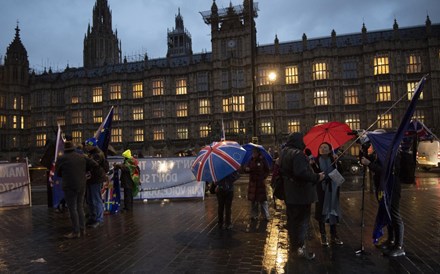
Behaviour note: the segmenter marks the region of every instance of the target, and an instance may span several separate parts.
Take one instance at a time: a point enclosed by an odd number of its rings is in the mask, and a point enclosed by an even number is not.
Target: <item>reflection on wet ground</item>
[[[435,273],[440,267],[440,196],[439,173],[435,170],[428,173],[418,172],[416,184],[403,185],[401,209],[405,224],[405,250],[408,256],[392,259],[382,256],[372,243],[371,235],[377,210],[377,203],[366,178],[363,237],[361,237],[362,176],[347,176],[343,185],[340,198],[343,216],[338,228],[339,236],[344,242],[343,246],[321,247],[319,240],[319,231],[316,221],[312,219],[309,234],[309,248],[316,253],[316,259],[312,262],[288,256],[289,250],[284,203],[277,202],[277,210],[271,202],[272,219],[268,222],[261,220],[250,221],[250,203],[247,199],[247,176],[243,176],[236,185],[233,204],[233,230],[221,230],[217,225],[217,203],[215,195],[207,194],[204,200],[180,200],[136,202],[134,212],[106,216],[103,227],[88,230],[86,236],[77,240],[64,240],[61,236],[69,230],[68,213],[61,214],[40,204],[45,203],[44,191],[33,192],[33,198],[43,202],[32,207],[0,211],[0,272],[11,272],[28,273],[32,272],[49,273],[81,272],[88,273],[104,272],[111,273],[126,272],[161,273]],[[356,256],[355,252],[363,246],[366,255]]]

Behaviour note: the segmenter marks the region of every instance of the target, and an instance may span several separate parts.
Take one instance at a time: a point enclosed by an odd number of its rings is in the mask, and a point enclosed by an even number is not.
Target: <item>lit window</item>
[[[182,95],[187,94],[187,83],[185,78],[180,78],[175,81],[176,89],[176,95]]]
[[[317,115],[317,117],[315,119],[315,125],[318,125],[328,123],[329,121],[328,117],[325,115]]]
[[[20,98],[20,109],[23,110],[24,110],[24,98],[22,95]]]
[[[72,96],[71,99],[71,104],[78,104],[79,102],[80,101],[78,96]]]
[[[407,57],[407,64],[406,71],[408,74],[415,73],[420,73],[421,71],[421,58],[419,55],[411,54],[408,56]]]
[[[18,121],[17,120],[17,116],[14,115],[12,118],[13,122],[12,128],[16,129],[17,127]]]
[[[270,80],[269,79],[269,75],[272,71],[271,69],[267,68],[259,68],[258,71],[258,86],[267,85],[271,84]]]
[[[188,107],[187,103],[183,102],[176,104],[176,116],[179,117],[187,117],[188,115]]]
[[[163,140],[165,139],[165,135],[164,130],[163,128],[155,128],[153,131],[153,140],[156,141]]]
[[[82,132],[80,131],[72,131],[72,141],[76,144],[81,144],[83,140],[82,136]]]
[[[313,80],[324,80],[329,78],[329,72],[327,66],[328,65],[324,62],[318,62],[313,64],[313,72],[312,77],[313,75]]]
[[[266,135],[273,134],[273,122],[271,120],[263,119],[262,120],[260,124],[260,130],[261,134]]]
[[[379,102],[387,101],[391,101],[391,89],[390,85],[379,85],[377,89],[376,97],[376,101]]]
[[[121,119],[121,109],[119,107],[115,106],[114,105],[113,114],[113,121],[120,121]]]
[[[121,84],[111,84],[110,87],[110,100],[120,100],[122,98],[121,91]]]
[[[37,120],[35,123],[36,127],[45,127],[46,125],[46,121],[44,120]]]
[[[329,105],[329,101],[327,91],[326,89],[319,89],[315,91],[314,92],[314,105],[317,106],[325,105]]]
[[[298,66],[289,66],[285,67],[285,83],[288,84],[295,84],[299,83],[298,74]]]
[[[422,110],[415,110],[415,111],[413,115],[412,119],[416,119],[421,122],[424,123],[425,121],[424,122],[425,118],[424,111]]]
[[[152,95],[155,96],[163,95],[164,93],[164,81],[162,79],[152,80]]]
[[[407,84],[407,88],[408,100],[411,100],[418,82],[408,82]],[[420,94],[419,99],[422,100],[423,98],[423,90]]]
[[[122,129],[120,128],[112,128],[111,131],[111,142],[114,143],[121,143],[122,141]]]
[[[210,124],[203,124],[205,125],[200,125],[199,130],[199,134],[200,138],[204,138],[209,137],[209,134],[211,130],[211,128]]]
[[[92,91],[93,95],[92,94],[92,99],[93,103],[98,103],[102,102],[102,87],[94,87]]]
[[[46,141],[46,134],[37,134],[36,137],[36,146],[39,147],[43,147],[45,145]]]
[[[17,99],[15,96],[13,99],[13,109],[16,110],[17,108]]]
[[[385,114],[379,115],[377,116],[378,122],[377,124],[378,128],[384,129],[388,128],[392,128],[392,115],[389,113]]]
[[[65,126],[65,116],[58,116],[56,119],[58,125],[63,126]]]
[[[134,142],[143,142],[144,140],[144,129],[142,128],[135,128],[134,131]]]
[[[93,122],[96,123],[102,123],[103,118],[102,117],[102,110],[100,109],[96,109],[94,110],[93,111]]]
[[[222,100],[223,110],[223,112],[244,112],[245,110],[245,101],[244,96],[233,96]]]
[[[25,123],[24,116],[21,116],[20,119],[21,123],[20,128],[23,129],[25,128]]]
[[[7,118],[5,115],[0,115],[0,128],[6,128]]]
[[[76,110],[77,111],[72,111],[71,117],[72,119],[72,124],[82,124],[82,111]]]
[[[261,110],[269,110],[273,109],[273,94],[271,93],[262,93],[258,94],[258,109]]]
[[[359,114],[346,114],[345,117],[345,123],[352,129],[360,129],[360,119]]]
[[[142,82],[136,82],[138,83],[133,83],[132,87],[133,95],[133,99],[139,99],[143,97],[143,87]]]
[[[359,104],[358,90],[355,88],[346,88],[344,91],[344,104],[347,105]]]
[[[133,107],[132,114],[133,112],[133,120],[142,120],[144,119],[143,112],[143,107]]]
[[[178,127],[177,130],[177,139],[188,139],[188,128],[186,127]]]
[[[298,119],[292,119],[287,122],[288,132],[290,133],[295,132],[299,132],[301,131],[300,124],[300,120]]]
[[[232,120],[225,124],[225,132],[229,134],[239,134],[240,132],[240,128],[239,124],[240,124],[238,120]]]
[[[211,112],[211,101],[208,99],[199,99],[199,114],[210,114]]]
[[[387,55],[380,55],[382,56],[378,56],[374,57],[374,75],[389,74],[389,60]]]
[[[154,107],[153,107],[152,111],[154,119],[155,118],[160,118],[165,116],[165,114],[164,107],[162,106],[156,106]]]

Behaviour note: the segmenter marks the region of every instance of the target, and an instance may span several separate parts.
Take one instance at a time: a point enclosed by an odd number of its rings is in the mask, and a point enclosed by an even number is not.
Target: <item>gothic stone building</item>
[[[276,36],[273,44],[257,46],[255,20],[258,9],[257,3],[247,0],[240,5],[219,9],[214,0],[210,10],[201,13],[203,21],[211,27],[212,52],[193,53],[190,33],[184,26],[183,18],[179,11],[175,18],[175,27],[168,31],[168,52],[165,58],[152,59],[130,62],[121,59],[121,44],[112,28],[111,12],[106,0],[97,0],[93,10],[93,25],[88,27],[84,40],[84,66],[80,68],[67,68],[62,72],[46,71],[40,75],[30,71],[26,50],[21,41],[18,25],[15,37],[7,49],[4,64],[0,66],[0,140],[1,160],[27,156],[36,161],[43,154],[46,144],[55,139],[57,124],[78,143],[92,136],[112,106],[115,110],[112,128],[111,145],[119,152],[126,148],[151,156],[172,156],[189,148],[197,149],[220,138],[223,124],[226,138],[244,143],[257,136],[259,144],[274,146],[281,143],[286,135],[295,131],[307,132],[314,125],[330,121],[346,122],[352,129],[365,129],[378,120],[373,128],[395,129],[399,123],[416,84],[425,73],[429,76],[414,116],[422,121],[438,135],[440,130],[440,25],[431,23],[428,16],[424,26],[399,28],[396,20],[391,30],[369,31],[363,25],[359,34],[338,35],[333,30],[329,37],[308,39],[305,33],[300,41],[280,42]],[[391,110],[386,111],[402,98]]]

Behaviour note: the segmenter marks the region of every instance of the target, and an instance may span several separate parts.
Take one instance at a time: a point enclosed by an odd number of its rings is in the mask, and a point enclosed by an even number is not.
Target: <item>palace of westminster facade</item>
[[[429,74],[424,90],[416,108],[415,117],[422,121],[438,135],[440,130],[440,24],[432,24],[428,16],[423,26],[400,28],[395,20],[393,29],[369,32],[363,24],[360,34],[336,35],[335,30],[327,37],[309,40],[304,33],[301,41],[280,43],[275,34],[273,45],[257,45],[255,21],[258,5],[252,1],[244,0],[242,4],[219,10],[214,0],[210,10],[201,13],[203,21],[211,27],[212,51],[193,54],[190,33],[184,26],[180,10],[175,18],[175,27],[168,31],[167,57],[130,62],[121,56],[121,42],[112,28],[111,15],[107,0],[95,0],[92,26],[88,28],[84,39],[83,68],[67,68],[62,72],[46,71],[39,75],[29,69],[27,51],[21,41],[18,25],[15,37],[7,49],[3,64],[0,65],[0,160],[10,160],[16,157],[27,157],[35,161],[44,153],[47,143],[55,140],[57,124],[78,143],[92,136],[109,111],[114,106],[111,145],[119,152],[126,148],[151,156],[175,156],[176,152],[191,148],[196,149],[220,139],[223,123],[226,139],[246,143],[257,137],[259,143],[266,146],[280,144],[289,133],[296,131],[306,132],[314,125],[331,121],[345,122],[353,129],[365,129],[378,119],[375,127],[393,130],[397,127],[410,99],[414,86],[425,74]],[[387,112],[402,96],[403,99]]]

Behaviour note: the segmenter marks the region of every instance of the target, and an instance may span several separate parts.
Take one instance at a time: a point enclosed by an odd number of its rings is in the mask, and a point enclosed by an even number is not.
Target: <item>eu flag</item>
[[[399,126],[396,132],[389,143],[387,147],[386,153],[378,153],[379,160],[383,165],[384,167],[381,173],[379,189],[378,188],[379,207],[373,231],[373,238],[376,243],[379,238],[383,236],[382,228],[391,222],[390,210],[391,204],[391,198],[393,190],[395,177],[394,176],[393,171],[396,155],[405,133],[407,130],[415,110],[416,105],[423,88],[427,76],[425,75],[418,83],[415,88],[415,90],[411,100],[406,110]],[[372,137],[370,134],[369,137],[372,141],[374,148],[374,142]],[[377,146],[375,148],[377,151]]]
[[[114,107],[112,106],[108,114],[95,133],[94,137],[97,141],[97,145],[104,153],[106,157],[111,137],[111,128],[113,117]]]

